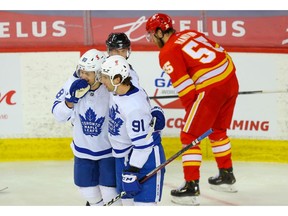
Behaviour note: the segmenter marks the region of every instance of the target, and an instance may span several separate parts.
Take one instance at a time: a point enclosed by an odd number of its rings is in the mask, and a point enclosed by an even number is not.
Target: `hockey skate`
[[[225,192],[229,192],[233,193],[238,191],[235,186],[236,179],[235,179],[232,168],[228,168],[230,169],[219,169],[219,173],[218,175],[214,177],[210,177],[208,180],[211,189],[218,191]]]
[[[187,182],[187,181],[183,184],[177,189],[171,190],[172,202],[177,204],[184,205],[200,205],[199,198],[200,193],[199,184],[199,180],[195,180],[197,181],[191,181]]]

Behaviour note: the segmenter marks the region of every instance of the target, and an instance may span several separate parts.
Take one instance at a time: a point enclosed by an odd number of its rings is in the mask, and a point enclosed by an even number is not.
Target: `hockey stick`
[[[1,188],[0,191],[1,192],[9,188],[7,187],[3,187],[5,188]]]
[[[240,95],[252,94],[267,93],[286,93],[288,92],[288,88],[287,90],[281,90],[267,91],[263,90],[247,91],[241,91],[237,93]],[[166,95],[162,96],[152,96],[148,98],[150,99],[165,99],[174,98],[178,98],[178,95]]]
[[[273,91],[269,90],[271,91],[267,90],[262,90],[248,91],[243,91],[238,93],[239,95],[244,94],[250,94],[265,93],[287,93],[288,91],[288,89],[284,90],[271,90]]]
[[[196,139],[190,143],[190,144],[183,148],[179,151],[157,167],[140,179],[139,182],[141,184],[148,180],[150,178],[156,173],[167,165],[179,156],[192,147],[196,145],[202,140],[211,134],[213,131],[214,130],[210,129],[204,133]],[[118,200],[125,195],[127,194],[125,193],[127,192],[123,191],[106,204],[103,205],[105,206],[109,206],[116,202]]]

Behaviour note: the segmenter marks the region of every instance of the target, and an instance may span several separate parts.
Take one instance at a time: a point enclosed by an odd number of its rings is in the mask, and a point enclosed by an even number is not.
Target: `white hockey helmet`
[[[116,75],[121,75],[122,77],[121,83],[130,75],[129,70],[130,72],[130,67],[128,62],[127,61],[123,56],[117,55],[112,55],[114,56],[109,56],[102,64],[101,69],[102,67],[101,73],[104,75],[108,75],[110,78],[110,80],[113,80]]]
[[[78,70],[81,70],[93,72],[97,72],[101,70],[101,64],[105,61],[106,57],[103,52],[99,51],[95,49],[91,49],[87,51],[80,57],[76,71],[77,75],[80,76],[80,71]]]

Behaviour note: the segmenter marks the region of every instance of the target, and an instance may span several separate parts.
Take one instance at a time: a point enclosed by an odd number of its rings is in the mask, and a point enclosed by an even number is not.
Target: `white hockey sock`
[[[82,196],[85,200],[89,202],[90,206],[103,206],[104,204],[102,198],[102,197],[99,186],[94,186],[96,187],[79,187],[79,190]]]
[[[115,187],[109,187],[100,185],[99,187],[100,187],[101,192],[104,204],[106,204],[118,195]],[[113,206],[122,206],[122,203],[120,199],[118,200],[114,203],[113,202]]]
[[[134,206],[134,199],[121,199],[123,207],[124,206]]]
[[[137,206],[157,206],[157,203],[155,202],[150,202],[146,203],[142,202],[134,202],[134,205]]]

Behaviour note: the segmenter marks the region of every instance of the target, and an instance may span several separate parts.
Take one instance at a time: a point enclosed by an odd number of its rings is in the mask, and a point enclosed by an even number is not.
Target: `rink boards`
[[[6,73],[6,77],[0,80],[0,106],[0,161],[19,160],[65,160],[73,157],[70,147],[71,137],[71,123],[60,123],[56,122],[51,112],[51,108],[56,94],[64,83],[73,72],[80,54],[79,52],[43,52],[31,53],[6,53],[0,54],[0,61],[3,71],[13,71],[13,73]],[[233,160],[247,161],[271,161],[288,162],[286,155],[288,144],[288,130],[287,126],[288,116],[288,93],[282,93],[239,95],[230,129],[227,133],[231,138]],[[288,76],[288,54],[272,53],[231,53],[236,65],[240,87],[240,91],[259,90],[287,90]],[[168,79],[158,66],[158,52],[142,52],[134,51],[129,60],[139,75],[140,83],[145,89],[149,96],[160,95],[170,95],[175,93]],[[163,132],[163,143],[168,157],[179,151],[181,145],[178,137],[184,112],[177,98],[171,99],[152,100],[152,105],[159,105],[164,109],[166,117],[166,127]],[[204,160],[213,158],[210,145],[208,140],[204,140],[201,145]]]
[[[17,161],[24,160],[22,161],[41,160],[67,160],[73,158],[72,152],[70,146],[71,138],[64,138],[30,139],[24,138],[22,139],[4,139],[0,140],[0,161]],[[248,161],[273,162],[288,163],[288,159],[287,155],[288,149],[287,141],[275,140],[263,140],[241,139],[231,139],[233,161]],[[180,150],[181,146],[180,142],[178,138],[167,138],[163,138],[163,144],[166,154],[166,158],[170,157]],[[210,146],[209,140],[207,138],[202,141],[201,145],[203,160],[214,160]],[[176,159],[180,160],[181,156]]]

